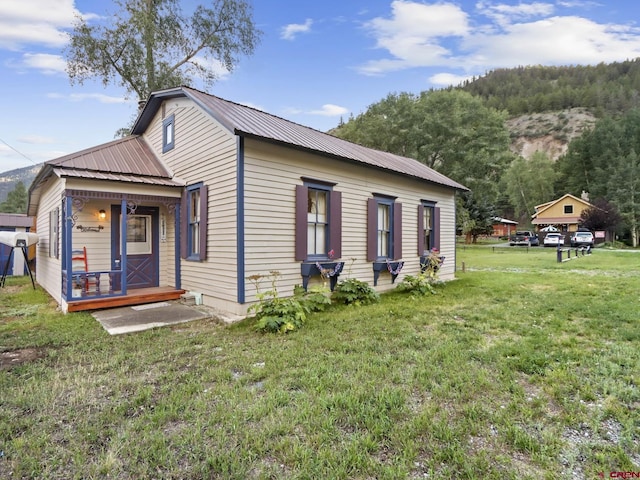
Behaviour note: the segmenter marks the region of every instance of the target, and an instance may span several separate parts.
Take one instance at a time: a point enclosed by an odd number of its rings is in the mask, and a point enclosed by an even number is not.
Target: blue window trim
[[[187,197],[185,217],[185,221],[187,224],[187,236],[186,240],[187,244],[187,255],[186,260],[201,260],[201,252],[194,253],[194,242],[200,247],[199,238],[193,238],[193,233],[191,227],[191,213],[192,203],[191,198],[193,193],[196,192],[201,193],[202,182],[186,187]],[[200,220],[199,223],[199,228],[204,228]],[[200,204],[201,200],[199,197],[198,201]],[[202,213],[200,213],[200,218],[202,218]]]
[[[314,190],[319,190],[327,192],[326,199],[327,204],[326,207],[327,215],[325,237],[325,245],[328,246],[329,244],[331,224],[330,212],[331,208],[330,204],[331,200],[330,192],[333,192],[333,187],[337,184],[313,179],[308,179],[303,177],[303,184],[308,188]],[[323,261],[330,260],[328,252],[321,254],[311,254],[307,253],[307,261]]]
[[[394,206],[396,197],[378,194],[374,194],[374,197],[377,203],[376,208],[380,205],[389,205],[389,240],[388,242],[386,256],[380,256],[376,254],[377,260],[382,260],[393,259],[394,243]],[[376,222],[376,237],[378,240],[378,234],[380,225]],[[378,244],[375,251],[378,252],[380,245]]]
[[[165,153],[169,151],[175,147],[175,133],[176,135],[175,126],[175,118],[174,114],[173,114],[163,120],[162,125],[163,143],[163,147],[162,152]],[[167,139],[167,132],[170,125],[171,127],[171,139],[169,142]]]

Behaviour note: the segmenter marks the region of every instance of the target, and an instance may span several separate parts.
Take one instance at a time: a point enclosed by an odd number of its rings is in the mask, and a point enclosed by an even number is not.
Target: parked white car
[[[559,233],[552,233],[547,234],[544,239],[543,242],[544,247],[555,247],[564,245],[564,236]]]
[[[594,237],[592,233],[588,231],[577,231],[572,235],[570,239],[570,243],[571,247],[587,246],[592,247],[594,246]]]

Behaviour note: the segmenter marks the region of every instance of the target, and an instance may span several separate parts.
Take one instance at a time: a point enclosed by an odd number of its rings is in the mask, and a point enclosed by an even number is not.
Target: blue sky
[[[353,114],[359,114],[391,92],[416,92],[450,85],[497,68],[525,65],[583,65],[621,61],[640,57],[640,3],[636,0],[489,1],[355,0],[253,0],[255,22],[264,34],[253,56],[241,58],[234,72],[220,72],[220,80],[206,91],[226,99],[251,106],[325,132]],[[0,119],[0,172],[31,165],[112,140],[118,128],[128,125],[136,113],[136,98],[126,98],[126,90],[93,82],[71,86],[65,73],[62,52],[75,15],[83,15],[91,21],[99,21],[115,11],[116,5],[108,0],[0,0],[0,77],[2,108]],[[184,10],[207,0],[183,0]],[[193,87],[204,89],[197,81]]]

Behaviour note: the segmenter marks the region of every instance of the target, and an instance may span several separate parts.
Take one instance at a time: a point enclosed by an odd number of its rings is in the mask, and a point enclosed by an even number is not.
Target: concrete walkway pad
[[[109,309],[92,312],[93,317],[97,319],[108,333],[112,335],[142,331],[153,328],[177,324],[211,317],[210,315],[193,307],[177,303],[165,302],[159,302],[150,304]]]

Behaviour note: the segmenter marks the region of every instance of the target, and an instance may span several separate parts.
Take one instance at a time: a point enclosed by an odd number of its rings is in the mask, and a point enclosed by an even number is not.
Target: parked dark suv
[[[577,231],[572,234],[570,238],[570,243],[571,247],[587,246],[594,247],[594,237],[592,233],[588,231]]]

